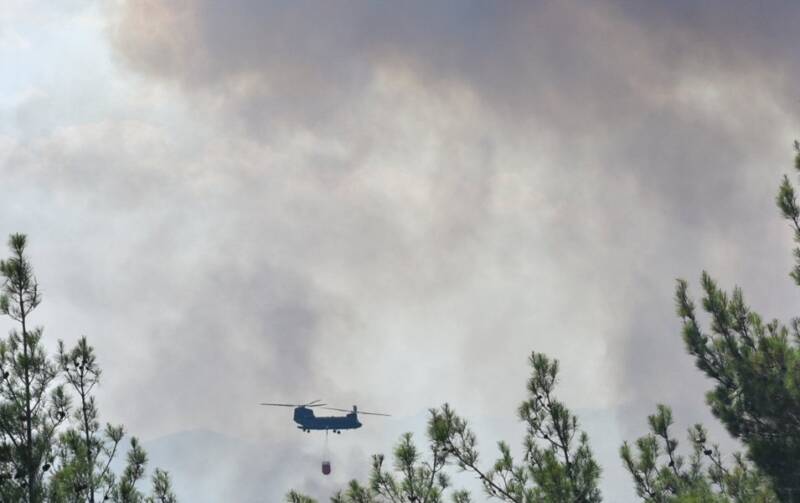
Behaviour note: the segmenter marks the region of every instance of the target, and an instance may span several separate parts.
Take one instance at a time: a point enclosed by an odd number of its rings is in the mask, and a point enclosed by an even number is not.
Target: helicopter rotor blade
[[[370,412],[358,410],[355,413],[360,414],[380,416],[391,417],[391,415],[382,413]],[[347,409],[328,407],[324,407],[324,409],[342,412],[351,413],[355,411],[352,409]]]
[[[321,401],[319,400],[314,400],[313,402],[302,404],[273,403],[262,403],[259,405],[270,406],[291,407],[295,408],[302,407],[320,407],[328,404],[322,403],[316,403]]]

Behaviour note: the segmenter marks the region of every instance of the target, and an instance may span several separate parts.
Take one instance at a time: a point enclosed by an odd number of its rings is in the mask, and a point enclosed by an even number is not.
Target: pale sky
[[[401,431],[423,431],[426,410],[446,402],[475,423],[486,465],[493,461],[496,440],[522,445],[514,410],[525,395],[526,355],[538,350],[562,361],[559,395],[581,418],[604,471],[602,485],[606,501],[633,501],[632,485],[616,454],[621,441],[642,435],[656,402],[673,406],[681,439],[686,425],[703,420],[725,446],[734,447],[703,405],[709,387],[684,351],[672,298],[675,277],[689,278],[697,295],[700,270],[706,269],[727,288],[741,285],[750,303],[766,317],[791,318],[799,294],[789,278],[792,237],[773,204],[780,175],[789,172],[800,111],[798,5],[789,2],[707,1],[412,2],[211,0],[65,1],[4,0],[0,20],[0,236],[25,231],[45,299],[34,320],[44,326],[48,346],[87,335],[105,371],[99,400],[103,419],[122,424],[149,443],[154,460],[171,472],[183,501],[277,501],[292,487],[323,498],[352,477],[364,478],[372,452],[389,452]],[[258,408],[260,401],[306,401],[320,398],[335,406],[390,411],[391,419],[368,418],[362,430],[346,433],[332,441],[333,477],[320,475],[321,436],[304,435],[291,423],[291,410]]]

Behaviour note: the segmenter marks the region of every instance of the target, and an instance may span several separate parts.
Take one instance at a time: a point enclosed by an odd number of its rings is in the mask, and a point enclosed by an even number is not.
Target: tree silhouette
[[[107,425],[101,430],[97,405],[92,392],[100,381],[101,372],[93,349],[84,336],[68,351],[60,340],[56,363],[48,357],[41,342],[43,330],[30,324],[30,315],[41,302],[41,294],[31,265],[25,253],[28,238],[21,234],[13,234],[9,241],[11,257],[0,262],[0,313],[9,316],[17,325],[5,340],[0,340],[0,501],[35,503],[45,502],[60,503],[112,501],[123,503],[176,503],[166,471],[156,469],[153,474],[151,495],[146,497],[135,487],[145,474],[147,456],[135,437],[131,439],[126,468],[118,480],[110,467],[124,436],[124,427]]]

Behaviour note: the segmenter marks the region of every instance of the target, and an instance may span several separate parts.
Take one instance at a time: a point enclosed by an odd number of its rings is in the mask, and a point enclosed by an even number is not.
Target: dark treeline
[[[686,434],[687,446],[683,449],[674,430],[671,408],[662,404],[647,419],[649,433],[633,442],[624,442],[620,449],[621,462],[630,474],[637,496],[643,501],[653,503],[800,503],[800,317],[784,324],[776,320],[767,322],[747,305],[739,287],[729,293],[721,289],[707,272],[701,273],[702,307],[710,320],[707,328],[701,323],[686,280],[677,281],[675,300],[685,346],[699,370],[715,383],[706,396],[710,410],[732,436],[743,444],[745,452],[725,456],[710,440],[703,425],[693,425]],[[487,498],[516,503],[595,503],[603,500],[598,485],[602,470],[593,457],[588,436],[580,429],[578,419],[555,395],[559,363],[538,352],[530,356],[531,376],[527,384],[528,395],[516,412],[526,427],[521,459],[514,459],[508,444],[500,441],[498,459],[487,464],[479,459],[476,437],[467,421],[446,404],[429,412],[426,448],[416,447],[410,434],[403,435],[394,449],[391,467],[382,454],[373,456],[370,478],[365,484],[354,480],[331,498],[332,503],[437,503],[447,501],[462,503],[475,501],[469,492],[452,488],[448,468],[471,473],[481,481]],[[800,211],[793,184],[784,176],[776,200],[783,217],[789,221],[794,231],[796,264],[790,275],[800,286]],[[285,499],[290,503],[314,503],[313,499],[291,490]],[[800,144],[795,143],[795,168],[800,173]]]
[[[101,371],[94,350],[83,336],[72,349],[59,340],[57,354],[49,356],[42,345],[43,328],[33,324],[32,314],[42,301],[41,293],[32,266],[25,253],[27,241],[25,234],[14,234],[9,238],[10,256],[0,262],[0,313],[13,320],[14,326],[7,338],[0,340],[0,502],[17,503],[93,503],[109,501],[120,503],[176,503],[168,475],[164,470],[154,469],[148,496],[140,488],[146,475],[147,456],[135,436],[123,445],[125,431],[122,425],[101,425],[99,411],[93,392],[100,381]],[[127,449],[126,462],[121,474],[114,473],[110,464]]]

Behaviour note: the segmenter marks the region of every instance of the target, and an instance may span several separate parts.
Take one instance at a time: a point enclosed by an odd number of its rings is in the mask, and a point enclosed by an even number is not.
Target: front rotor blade
[[[342,412],[353,412],[352,409],[345,409],[329,407],[323,407],[324,409],[329,410],[337,411]]]
[[[322,403],[318,403],[316,404],[307,404],[303,406],[310,408],[317,407],[323,407],[328,404]]]
[[[298,405],[293,404],[273,403],[262,403],[259,405],[268,406],[273,406],[292,407],[298,407]]]

